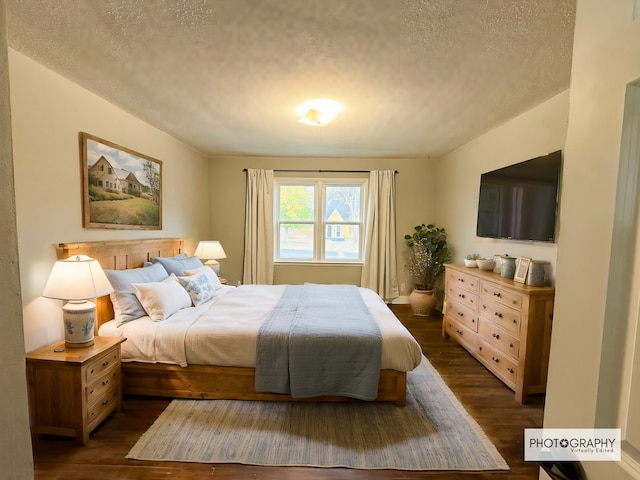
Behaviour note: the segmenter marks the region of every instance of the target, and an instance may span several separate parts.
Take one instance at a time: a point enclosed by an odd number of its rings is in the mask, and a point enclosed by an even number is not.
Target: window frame
[[[361,264],[364,262],[364,239],[366,228],[366,220],[368,189],[368,179],[360,176],[347,178],[303,177],[298,176],[294,177],[274,177],[275,186],[273,210],[274,240],[274,264]],[[314,186],[314,221],[283,221],[279,219],[280,209],[280,189],[281,185]],[[326,219],[326,189],[333,186],[339,187],[352,186],[360,188],[360,221],[335,221]],[[280,245],[280,226],[287,223],[304,224],[313,225],[313,258],[297,259],[279,257]],[[327,229],[329,225],[337,226],[342,227],[346,225],[356,225],[360,228],[358,250],[359,254],[358,258],[347,258],[343,259],[333,258],[325,258],[326,252],[326,240]]]

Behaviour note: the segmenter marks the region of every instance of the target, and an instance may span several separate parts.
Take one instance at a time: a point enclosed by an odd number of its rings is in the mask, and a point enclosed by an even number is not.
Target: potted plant
[[[427,225],[423,224],[415,227],[413,233],[405,235],[404,240],[407,247],[405,254],[405,269],[414,281],[414,288],[410,296],[411,307],[414,315],[421,316],[431,316],[435,310],[437,301],[435,293],[435,282],[445,269],[444,264],[451,261],[451,254],[447,242],[447,234],[444,228],[437,227],[432,224]]]

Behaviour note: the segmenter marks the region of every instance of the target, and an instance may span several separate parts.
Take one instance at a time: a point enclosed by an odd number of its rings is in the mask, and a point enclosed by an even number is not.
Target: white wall
[[[556,296],[548,388],[544,422],[546,427],[574,427],[589,428],[597,424],[600,369],[607,369],[617,358],[602,355],[603,331],[614,326],[605,324],[607,288],[625,288],[625,284],[608,286],[617,178],[621,148],[622,126],[626,85],[640,78],[640,20],[633,20],[633,2],[620,0],[611,2],[596,0],[579,0],[577,8],[570,100],[569,122],[565,154],[565,168],[561,215],[562,233],[558,247]],[[592,462],[584,464],[589,478],[632,478],[621,470],[622,463],[611,464]],[[615,399],[617,392],[609,391],[600,393]],[[640,478],[639,470],[633,478]]]
[[[565,91],[549,100],[442,157],[438,163],[437,199],[437,220],[439,225],[446,227],[455,262],[461,263],[467,254],[476,253],[489,258],[497,254],[507,254],[514,257],[525,256],[550,262],[549,278],[553,282],[556,259],[557,244],[515,241],[481,238],[476,236],[476,227],[480,178],[482,173],[523,161],[564,148],[569,110],[569,92]],[[560,225],[558,237],[562,236],[563,229]]]
[[[0,253],[0,264],[3,274],[0,279],[0,356],[2,371],[0,378],[0,425],[0,470],[6,476],[16,480],[25,480],[33,478],[33,463],[29,425],[29,419],[25,362],[25,353],[22,347],[23,331],[21,298],[19,276],[18,243],[15,208],[9,93],[8,62],[7,50],[5,4],[0,0],[0,220],[3,249]]]
[[[209,236],[209,179],[203,174],[208,168],[208,159],[184,144],[17,52],[9,49],[9,70],[10,76],[17,219],[24,318],[25,349],[29,351],[63,338],[60,301],[44,299],[41,295],[57,254],[56,244],[63,242],[169,237],[188,237],[185,249],[192,254],[199,240]],[[80,155],[78,134],[83,131],[160,160],[163,164],[163,230],[123,230],[83,229],[82,224],[82,208]]]

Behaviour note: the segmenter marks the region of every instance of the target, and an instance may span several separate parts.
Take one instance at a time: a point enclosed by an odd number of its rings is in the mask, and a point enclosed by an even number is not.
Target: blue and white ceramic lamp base
[[[89,301],[75,302],[70,300],[63,308],[63,320],[65,336],[65,346],[72,348],[80,348],[94,345],[94,328],[96,312],[96,308],[95,304]]]

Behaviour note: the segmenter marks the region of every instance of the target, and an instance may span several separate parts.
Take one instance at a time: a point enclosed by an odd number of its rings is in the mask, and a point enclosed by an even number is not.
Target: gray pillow
[[[204,266],[200,259],[197,257],[185,257],[186,258],[166,257],[156,257],[152,258],[152,263],[162,265],[168,274],[172,273],[179,277],[184,275],[183,271],[194,269]]]
[[[145,311],[135,294],[132,283],[141,283],[158,282],[166,279],[169,275],[161,264],[154,264],[148,267],[123,270],[104,270],[114,290],[110,296],[114,309],[116,324],[118,326],[146,315]]]

